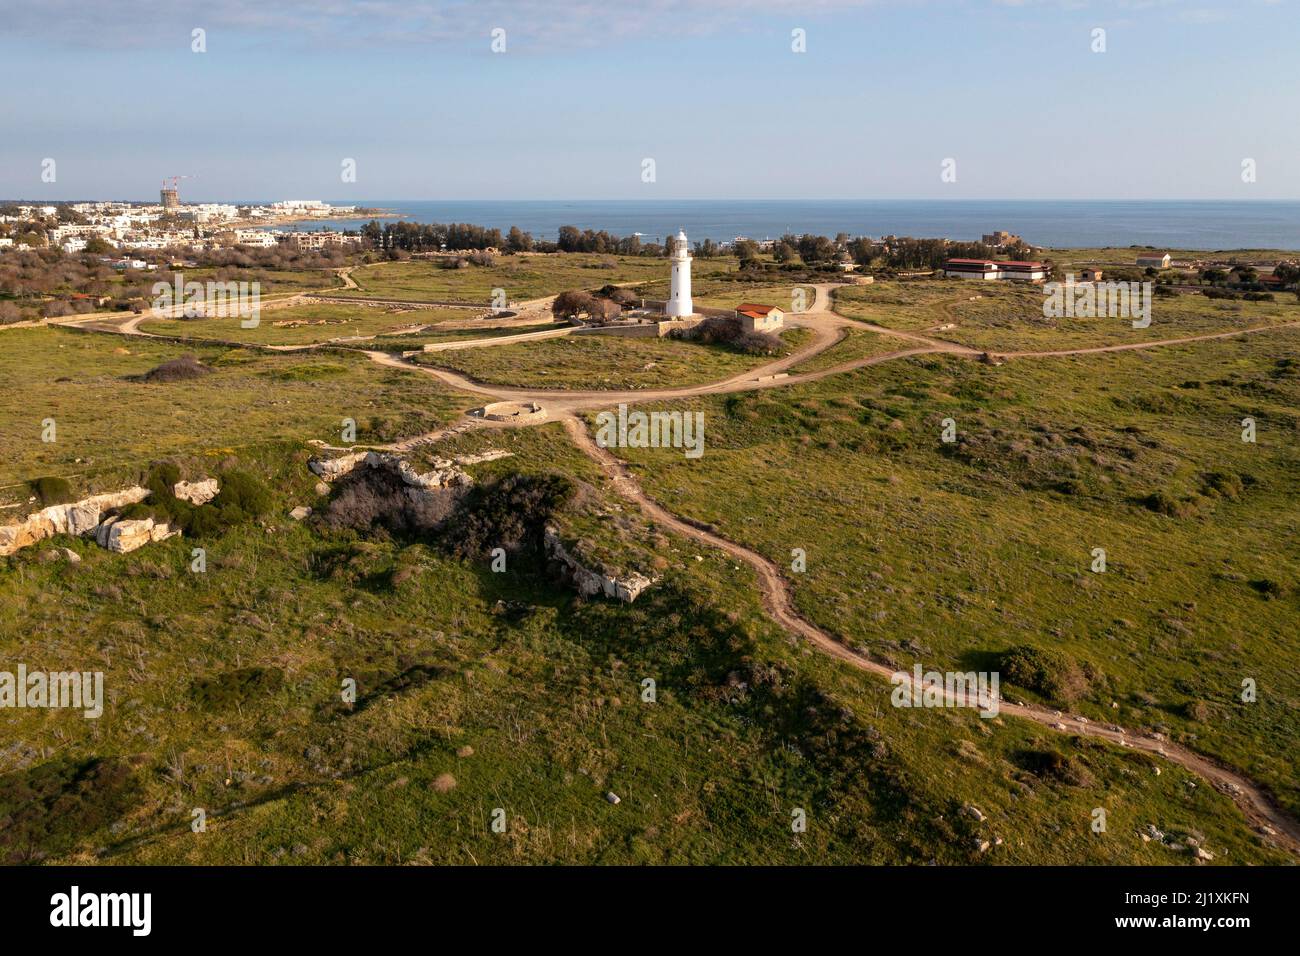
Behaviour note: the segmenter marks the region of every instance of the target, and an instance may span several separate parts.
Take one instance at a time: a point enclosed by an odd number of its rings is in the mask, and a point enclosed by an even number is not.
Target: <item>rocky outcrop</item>
[[[150,543],[181,535],[181,531],[164,522],[156,522],[153,518],[135,519],[122,519],[113,517],[104,521],[95,529],[96,541],[100,546],[117,553],[128,553]]]
[[[434,460],[432,470],[421,474],[401,455],[371,451],[346,455],[330,459],[311,459],[308,464],[309,469],[327,482],[333,482],[350,473],[360,466],[390,469],[408,486],[414,488],[431,489],[472,485],[473,479],[453,461],[440,458]]]
[[[146,488],[136,486],[122,491],[97,495],[72,503],[50,506],[30,516],[19,524],[0,527],[0,556],[8,556],[25,547],[58,534],[84,535],[96,530],[104,512],[140,502],[150,494]]]
[[[585,597],[600,595],[630,603],[657,580],[636,572],[620,577],[614,577],[589,569],[569,552],[555,527],[547,526],[544,530],[544,546],[547,557],[561,565],[579,593]]]
[[[208,478],[193,482],[179,481],[173,487],[173,494],[178,499],[184,500],[194,505],[203,505],[212,500],[219,493],[219,481],[214,478]]]
[[[484,452],[476,454],[460,456],[454,458],[455,463],[462,466],[467,466],[496,460],[507,457],[512,457],[513,453],[500,449],[490,449]]]

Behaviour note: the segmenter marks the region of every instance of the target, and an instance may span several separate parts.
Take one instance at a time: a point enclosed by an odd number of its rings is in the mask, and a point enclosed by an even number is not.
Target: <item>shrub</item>
[[[231,469],[220,475],[220,491],[208,506],[217,511],[224,527],[262,516],[270,509],[272,502],[271,490],[260,478],[246,471]]]
[[[36,496],[43,507],[71,502],[74,498],[70,483],[64,478],[56,476],[44,476],[36,479],[29,483],[32,493]]]
[[[191,696],[199,706],[217,709],[224,709],[236,704],[242,705],[275,692],[283,685],[283,672],[277,668],[265,668],[252,666],[195,679],[190,688]]]
[[[783,344],[779,338],[765,333],[746,332],[740,320],[733,317],[716,316],[706,318],[689,328],[673,330],[671,337],[699,343],[722,345],[745,354],[765,355],[774,354],[782,350]]]
[[[523,548],[539,549],[545,523],[574,497],[576,488],[569,479],[561,475],[534,476],[514,474],[490,484],[475,486],[462,502],[446,546],[456,556],[468,559],[478,558],[497,546],[511,551]]]
[[[381,527],[393,533],[409,534],[437,530],[452,512],[463,491],[453,488],[430,490],[417,496],[408,495],[408,488],[398,475],[386,468],[360,467],[338,482],[336,492],[321,514],[320,523],[330,530],[350,529],[362,533]]]
[[[1184,498],[1180,499],[1162,490],[1153,493],[1140,500],[1145,507],[1152,511],[1169,517],[1180,518],[1187,518],[1195,516],[1199,510],[1199,501],[1194,498]]]
[[[1061,782],[1071,786],[1087,786],[1093,782],[1093,777],[1077,758],[1052,751],[1024,750],[1015,754],[1015,760],[1018,765],[1038,777]]]
[[[1024,645],[1011,648],[1000,657],[999,670],[1003,679],[1018,686],[1038,693],[1049,699],[1064,703],[1070,703],[1084,696],[1089,690],[1092,675],[1069,656],[1060,651]]]
[[[1212,472],[1203,476],[1203,493],[1233,500],[1239,499],[1244,490],[1244,484],[1240,476],[1233,474],[1217,472]]]
[[[140,381],[152,383],[165,383],[198,379],[211,374],[212,370],[198,361],[193,355],[186,355],[178,358],[166,361],[139,377]]]

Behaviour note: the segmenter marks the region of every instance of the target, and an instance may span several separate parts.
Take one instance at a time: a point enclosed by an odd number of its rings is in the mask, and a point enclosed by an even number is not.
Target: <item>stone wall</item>
[[[544,546],[547,557],[566,568],[566,575],[573,583],[579,594],[585,597],[600,595],[630,603],[657,580],[635,572],[622,577],[613,577],[589,569],[570,553],[555,527],[547,526],[544,530]]]

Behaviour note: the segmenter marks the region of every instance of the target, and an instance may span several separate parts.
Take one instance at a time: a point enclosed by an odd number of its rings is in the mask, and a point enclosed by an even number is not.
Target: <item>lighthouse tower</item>
[[[691,316],[694,312],[691,294],[691,258],[686,234],[682,229],[672,241],[670,295],[665,308],[666,315],[673,317]]]

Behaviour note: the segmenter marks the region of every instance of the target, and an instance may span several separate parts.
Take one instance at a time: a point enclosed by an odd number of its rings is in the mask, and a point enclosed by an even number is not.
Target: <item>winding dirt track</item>
[[[796,609],[789,583],[775,563],[757,552],[674,515],[647,495],[622,461],[597,444],[578,415],[582,412],[632,401],[642,403],[794,385],[906,357],[938,353],[978,358],[986,351],[914,333],[897,331],[840,316],[829,308],[831,284],[816,286],[817,297],[810,311],[790,318],[791,324],[813,330],[813,341],[780,359],[719,382],[684,388],[624,391],[560,391],[493,386],[444,369],[417,364],[383,351],[363,352],[379,365],[431,375],[454,389],[489,400],[535,401],[546,407],[549,421],[560,421],[575,445],[601,467],[614,489],[658,523],[680,535],[721,550],[752,568],[757,575],[763,607],[772,619],[825,654],[859,670],[889,679],[896,675],[894,670],[856,651],[803,617]],[[1271,839],[1300,857],[1300,824],[1283,811],[1263,789],[1239,772],[1181,746],[1151,737],[1126,735],[1122,730],[1038,707],[998,701],[999,713],[1030,720],[1056,731],[1092,737],[1162,757],[1199,776],[1230,797],[1254,826],[1271,830]],[[851,326],[904,340],[910,347],[845,362],[812,372],[788,375],[787,370],[837,344]],[[1079,356],[1187,344],[1300,326],[1298,322],[1145,342],[1052,351],[998,353],[1018,358]],[[135,321],[112,323],[82,319],[58,323],[93,331],[142,336]],[[402,450],[439,439],[452,430],[446,429],[390,446]],[[975,707],[979,702],[948,697],[953,703]],[[477,418],[476,424],[498,427],[528,427],[490,423]],[[514,337],[502,337],[491,344],[506,344]]]

